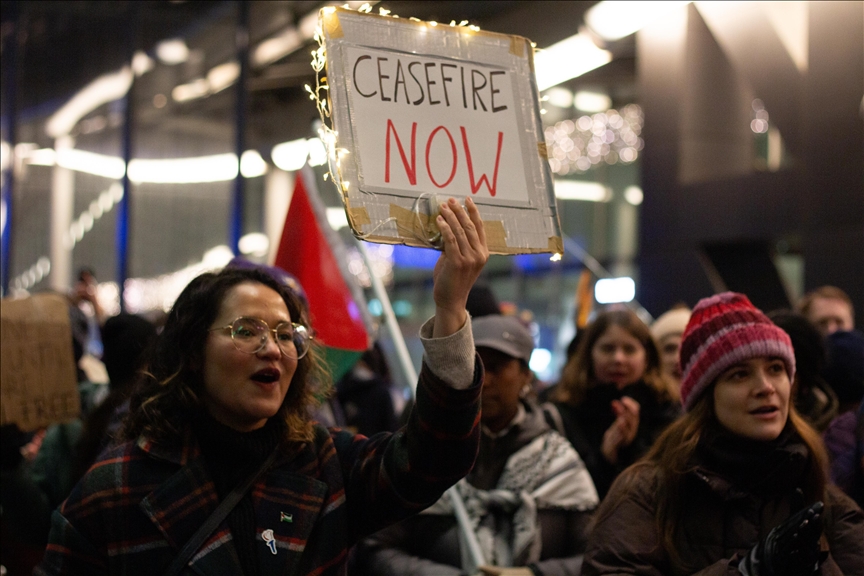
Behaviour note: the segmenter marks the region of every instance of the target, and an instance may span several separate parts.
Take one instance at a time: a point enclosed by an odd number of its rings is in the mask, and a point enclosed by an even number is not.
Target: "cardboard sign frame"
[[[355,236],[366,241],[424,247],[439,247],[439,237],[435,220],[438,205],[451,195],[461,201],[469,193],[478,206],[485,225],[490,252],[497,254],[544,253],[563,254],[563,243],[540,114],[531,43],[523,37],[480,31],[473,27],[435,24],[417,20],[367,14],[342,8],[324,8],[319,15],[319,37],[326,60],[327,107],[333,124],[329,146],[331,173],[341,193],[350,226]],[[414,135],[404,121],[398,130],[384,118],[376,117],[375,142],[370,143],[370,115],[358,93],[363,93],[356,69],[362,59],[367,69],[363,82],[381,82],[385,77],[379,68],[385,55],[393,61],[403,57],[432,68],[442,61],[450,74],[462,74],[462,92],[453,88],[466,109],[470,98],[465,97],[465,68],[489,80],[486,103],[496,96],[513,106],[498,117],[485,116],[482,121],[501,120],[516,127],[507,132],[509,148],[502,153],[503,128],[498,132],[497,155],[505,157],[505,172],[517,175],[504,185],[511,188],[494,199],[493,177],[498,178],[500,159],[494,156],[494,175],[488,160],[482,165],[487,177],[483,191],[481,169],[471,172],[471,147],[489,155],[482,143],[470,142],[465,128],[452,123],[440,134],[436,144],[451,142],[453,164],[450,181],[456,173],[457,159],[467,164],[464,170],[460,167],[460,185],[440,189],[429,166],[429,151],[437,132],[447,126],[447,116],[460,113],[459,107],[418,110],[426,122],[426,132],[419,135],[418,156],[426,149],[426,162],[411,156],[414,171],[426,170],[436,186],[382,186],[380,175],[374,175],[369,158],[377,157],[373,168],[380,171],[376,148],[387,143],[387,171],[409,173],[408,142],[414,143]],[[376,75],[369,75],[374,60],[379,60]],[[496,74],[499,85],[497,91],[492,83]],[[458,87],[459,77],[451,84]],[[391,136],[394,149],[390,156]],[[364,90],[370,93],[374,83]]]
[[[80,403],[72,345],[72,340],[68,309],[69,305],[64,297],[56,294],[39,294],[19,300],[3,299],[0,303],[0,395],[0,424],[16,423],[21,430],[29,431],[55,423],[68,421],[80,415]]]

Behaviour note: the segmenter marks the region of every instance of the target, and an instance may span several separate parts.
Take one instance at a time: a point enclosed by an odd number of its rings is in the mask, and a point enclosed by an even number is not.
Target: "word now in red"
[[[428,176],[433,184],[438,188],[443,188],[449,185],[455,177],[458,164],[458,154],[456,142],[448,129],[444,125],[439,125],[428,135],[425,151],[425,162]],[[410,146],[410,153],[411,159],[409,164],[402,142],[392,120],[388,119],[386,128],[385,147],[385,182],[390,183],[391,134],[395,140],[409,183],[413,186],[417,186],[416,144],[417,122],[412,123]],[[479,179],[475,179],[474,167],[466,130],[464,126],[460,126],[461,137],[465,155],[471,193],[476,194],[484,182],[492,197],[496,196],[498,172],[503,141],[503,132],[498,132],[496,156],[491,186],[486,173],[481,174]],[[430,164],[430,153],[433,142],[437,134],[443,130],[450,143],[452,159],[452,167],[448,178],[443,184],[438,182],[432,172]]]

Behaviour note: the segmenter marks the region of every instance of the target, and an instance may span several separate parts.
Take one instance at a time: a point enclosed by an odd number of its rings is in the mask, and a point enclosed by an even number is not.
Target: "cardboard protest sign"
[[[16,423],[21,430],[33,430],[53,423],[67,421],[79,415],[80,405],[72,346],[72,340],[67,301],[60,295],[36,295],[24,299],[0,301],[0,424]]]
[[[326,57],[326,73],[338,161],[330,167],[340,188],[351,228],[358,237],[376,242],[435,247],[437,206],[449,197],[473,197],[486,225],[490,251],[501,254],[562,252],[561,233],[540,118],[532,46],[526,38],[480,31],[471,27],[438,25],[414,20],[366,14],[339,8],[324,8],[319,15]]]

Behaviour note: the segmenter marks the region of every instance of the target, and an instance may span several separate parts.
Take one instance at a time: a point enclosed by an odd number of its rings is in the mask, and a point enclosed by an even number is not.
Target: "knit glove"
[[[823,559],[820,553],[820,539],[823,529],[822,522],[823,502],[818,502],[803,509],[776,527],[741,560],[737,570],[744,576],[812,576],[818,574],[820,565]]]

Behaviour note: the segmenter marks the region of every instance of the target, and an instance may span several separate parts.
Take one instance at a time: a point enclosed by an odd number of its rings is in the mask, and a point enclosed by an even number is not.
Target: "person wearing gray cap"
[[[507,571],[511,574],[562,576],[579,572],[587,539],[587,527],[590,515],[599,502],[593,482],[582,460],[567,440],[549,427],[540,408],[524,394],[533,378],[528,364],[535,345],[532,336],[516,317],[491,315],[472,319],[474,343],[484,367],[481,422],[482,430],[480,449],[474,468],[457,486],[488,566],[523,567],[521,572]],[[460,540],[450,498],[445,496],[421,514],[376,534],[360,547],[361,564],[366,573],[378,575],[405,575],[454,576],[463,574],[461,559],[468,554]]]

